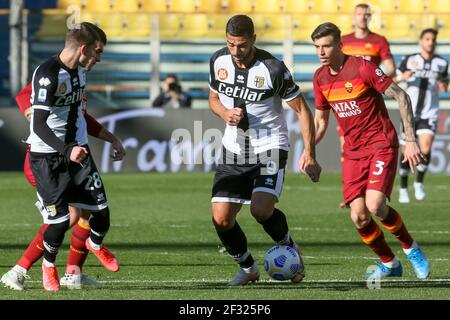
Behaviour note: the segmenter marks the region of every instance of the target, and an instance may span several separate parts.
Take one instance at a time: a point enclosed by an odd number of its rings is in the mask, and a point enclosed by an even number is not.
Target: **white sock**
[[[27,274],[27,272],[28,270],[17,264],[13,267],[13,270],[19,273],[26,274]]]
[[[414,241],[411,246],[411,247],[407,249],[403,249],[403,250],[406,255],[410,254],[413,249],[417,249],[419,248],[418,244]]]
[[[55,266],[54,263],[50,262],[45,259],[43,259],[43,264],[47,267],[53,267]]]
[[[385,263],[384,261],[382,264],[390,268],[394,268],[398,267],[400,263],[398,259],[394,257],[394,259],[390,261]]]
[[[96,244],[90,239],[92,238],[89,238],[89,242],[91,246],[94,250],[99,250],[101,249],[101,245]]]

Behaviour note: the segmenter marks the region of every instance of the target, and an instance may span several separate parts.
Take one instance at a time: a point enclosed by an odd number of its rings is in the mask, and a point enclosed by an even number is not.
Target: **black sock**
[[[426,174],[429,162],[430,162],[430,155],[426,155],[426,160],[422,163],[417,166],[417,171],[416,182],[421,183],[423,183],[425,174]]]
[[[403,153],[400,158],[400,166],[399,164],[400,169],[399,171],[401,188],[406,189],[408,188],[408,177],[410,169],[409,162],[402,163],[402,162],[404,159]]]
[[[275,207],[272,216],[268,219],[264,221],[260,222],[268,235],[277,243],[285,245],[292,246],[293,244],[293,240],[289,235],[289,231],[287,222],[285,214],[280,210]]]
[[[44,259],[51,263],[55,262],[58,251],[64,239],[65,232],[68,230],[69,224],[69,220],[60,223],[54,224],[50,224],[47,228],[44,233]]]
[[[254,260],[248,252],[247,243],[247,239],[244,233],[236,221],[234,225],[230,230],[222,231],[215,229],[222,243],[227,251],[240,266],[244,268],[252,267]]]

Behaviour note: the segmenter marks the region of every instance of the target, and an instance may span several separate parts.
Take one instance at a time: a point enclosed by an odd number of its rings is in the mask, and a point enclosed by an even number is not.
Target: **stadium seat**
[[[146,38],[150,37],[152,28],[152,18],[151,14],[147,13],[129,13],[123,15],[123,37],[127,39],[137,39]]]
[[[224,39],[226,35],[225,33],[226,25],[228,21],[232,15],[228,14],[212,14],[208,15],[208,26],[209,32],[208,30],[207,38],[214,39]]]
[[[43,10],[42,23],[39,30],[36,34],[38,38],[51,37],[61,37],[65,35],[67,30],[66,21],[67,16],[59,14],[50,14]]]
[[[93,12],[110,12],[112,9],[112,4],[111,0],[84,0],[85,6],[83,7],[84,11]]]
[[[108,38],[123,38],[123,23],[122,14],[113,12],[108,13],[97,13],[93,14],[95,21],[99,27],[103,29],[106,34]]]
[[[450,14],[450,2],[447,0],[430,0],[429,3],[427,10],[428,12],[438,14]]]
[[[312,1],[308,1],[304,0],[303,1],[293,0],[280,0],[282,11],[289,14],[294,13],[306,13],[310,11]]]
[[[196,11],[202,13],[218,13],[225,12],[226,7],[224,4],[224,0],[198,0],[197,3]]]
[[[288,37],[288,33],[290,26],[290,19],[288,15],[278,14],[256,14],[251,16],[255,26],[255,32],[258,39],[273,40],[280,40],[284,39]]]
[[[324,20],[331,22],[338,26],[341,31],[341,35],[347,34],[352,32],[353,28],[353,14],[347,13],[338,13],[340,14],[328,15],[323,15]]]
[[[169,2],[168,0],[169,6],[169,12],[174,13],[186,13],[195,12],[199,4],[197,0],[170,0]]]
[[[450,40],[450,14],[443,14],[441,15],[436,15],[438,31],[439,31],[438,37],[438,41],[446,40]]]
[[[382,30],[382,34],[386,36],[389,39],[403,40],[410,39],[417,39],[417,22],[414,18],[416,17],[412,15],[402,14],[386,14],[381,17],[382,22],[381,24]]]
[[[140,8],[140,0],[125,0],[127,1],[121,0],[113,0],[113,10],[116,12],[138,12]]]
[[[159,15],[159,35],[161,39],[170,39],[177,38],[180,28],[180,16],[177,14],[169,13],[171,14],[167,14]]]
[[[337,0],[336,3],[337,10],[340,12],[347,13],[354,13],[355,6],[358,4],[364,2],[360,0]]]
[[[57,8],[60,9],[66,9],[72,5],[73,5],[77,6],[81,8],[82,4],[82,0],[58,0],[57,4]]]
[[[141,10],[142,12],[151,13],[161,13],[168,12],[170,5],[169,6],[170,1],[168,0],[141,0]]]
[[[396,0],[377,0],[376,2],[375,0],[372,6],[372,7],[381,9],[381,13],[389,13],[396,12],[398,7],[398,3],[400,3]]]
[[[267,0],[263,1],[258,1],[256,5],[255,11],[258,13],[277,13],[282,11],[282,0]]]
[[[227,12],[234,14],[245,13],[250,13],[255,11],[257,1],[253,0],[227,0],[223,2],[223,3],[227,10]]]
[[[292,15],[292,33],[293,39],[303,41],[311,41],[310,35],[318,25],[326,21],[322,15],[318,14],[298,14],[296,15]]]
[[[208,27],[208,18],[206,14],[202,14],[186,14],[180,17],[179,24],[180,22],[180,29],[178,35],[179,38],[202,38],[206,37],[209,30]]]
[[[398,0],[397,2],[396,0],[397,6],[397,11],[401,13],[423,13],[426,9],[427,11],[429,4],[428,6],[429,1],[425,0]]]
[[[336,0],[321,0],[319,1],[307,1],[309,4],[309,11],[313,13],[334,13],[338,11],[337,3]]]

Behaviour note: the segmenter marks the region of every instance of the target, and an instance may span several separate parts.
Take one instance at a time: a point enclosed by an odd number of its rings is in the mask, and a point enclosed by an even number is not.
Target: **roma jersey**
[[[344,135],[344,157],[351,159],[358,159],[368,156],[376,150],[388,147],[398,147],[398,141],[395,129],[390,119],[381,93],[393,82],[377,65],[360,57],[346,56],[345,61],[339,73],[331,76],[328,66],[323,66],[316,71],[313,79],[316,108],[320,110],[333,110],[338,124],[342,128]]]
[[[365,37],[361,39],[355,37],[355,32],[344,36],[340,39],[343,45],[342,50],[345,54],[349,55],[360,56],[367,60],[368,60],[379,66],[383,60],[389,59],[393,58],[390,50],[389,45],[385,37],[375,33],[371,32]]]

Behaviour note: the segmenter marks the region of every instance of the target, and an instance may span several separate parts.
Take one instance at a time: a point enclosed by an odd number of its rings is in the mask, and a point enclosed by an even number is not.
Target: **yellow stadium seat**
[[[438,27],[438,20],[435,14],[417,14],[418,27],[418,31],[420,35],[420,31],[427,28],[433,28],[437,29]]]
[[[353,28],[353,14],[347,13],[342,13],[338,14],[330,15],[323,16],[324,19],[337,25],[341,31],[341,35],[344,35],[352,32]]]
[[[450,14],[450,2],[447,0],[429,0],[428,5],[427,11],[437,14]]]
[[[292,15],[292,33],[293,39],[297,40],[306,41],[311,41],[311,34],[315,29],[319,25],[324,22],[326,22],[325,16],[318,14],[298,14],[296,15]]]
[[[277,40],[281,40],[289,37],[290,22],[290,18],[288,15],[278,14],[256,14],[258,15],[251,15],[255,25],[255,32],[258,39]]]
[[[138,12],[140,8],[140,0],[113,0],[113,10],[116,12]]]
[[[340,12],[349,13],[354,13],[355,7],[356,5],[361,3],[365,1],[357,0],[337,0],[336,3],[337,10]]]
[[[296,13],[306,13],[310,11],[313,1],[303,0],[302,1],[296,0],[280,0],[282,11],[289,14]]]
[[[205,38],[209,30],[208,27],[208,18],[206,14],[187,14],[180,17],[180,27],[178,35],[178,38]]]
[[[396,3],[396,10],[397,12],[406,14],[409,13],[423,13],[427,8],[428,10],[428,1],[426,0],[397,0]]]
[[[442,14],[436,15],[437,20],[438,32],[439,30],[438,37],[438,41],[445,40],[450,40],[450,14],[446,13],[448,14]]]
[[[57,8],[60,9],[66,9],[70,6],[73,5],[77,6],[81,8],[82,4],[82,0],[58,0],[57,4]]]
[[[112,8],[112,4],[110,0],[84,0],[85,6],[83,7],[84,11],[95,12],[110,12]]]
[[[225,14],[212,14],[208,15],[208,33],[206,37],[212,39],[224,39],[226,35],[226,25],[228,21],[231,17],[233,15]]]
[[[337,5],[336,0],[322,0],[318,1],[308,1],[310,7],[309,11],[315,13],[333,13],[337,12],[338,8]]]
[[[417,26],[417,22],[414,16],[406,14],[387,14],[382,16],[382,34],[388,39],[396,39],[400,40],[409,39],[417,39],[417,33],[416,35]]]
[[[170,7],[170,1],[168,0],[141,0],[141,10],[142,12],[151,13],[161,13],[168,12],[168,11]]]
[[[263,1],[258,1],[256,5],[255,11],[258,13],[277,13],[282,11],[282,0],[267,0]]]
[[[108,38],[123,38],[123,21],[122,14],[113,12],[114,13],[96,13],[95,15],[99,22],[99,27],[103,29],[106,34]]]
[[[41,38],[44,37],[61,37],[65,35],[67,31],[66,20],[67,17],[65,15],[55,14],[46,14],[43,11],[42,23],[38,32],[37,33],[37,37]]]
[[[152,28],[152,18],[151,14],[147,13],[131,13],[123,15],[123,33],[124,33],[123,37],[128,39],[129,38],[135,39],[136,38],[146,38],[150,37]]]
[[[223,0],[199,0],[195,2],[197,3],[196,9],[196,12],[207,13],[218,13],[225,12],[226,8],[226,7]]]
[[[224,6],[226,6],[227,11],[233,14],[246,13],[250,13],[255,11],[257,1],[253,0],[227,0],[223,2]]]
[[[162,39],[172,39],[177,37],[180,29],[180,16],[177,14],[169,13],[171,14],[167,14],[159,15],[159,37]]]
[[[169,11],[173,13],[186,13],[195,12],[199,4],[198,4],[197,0],[170,0],[169,3]]]

